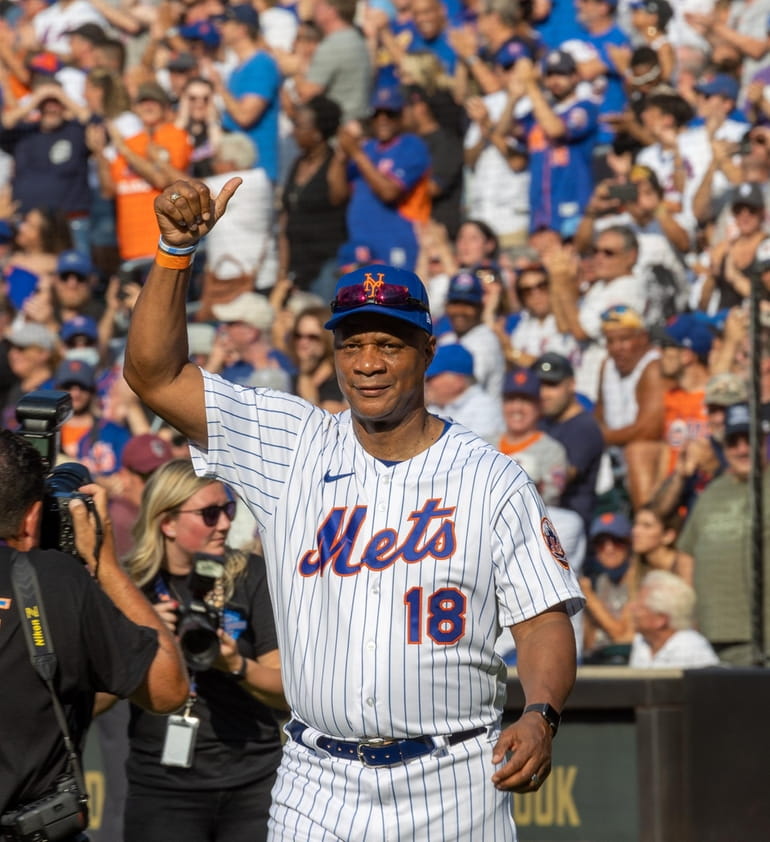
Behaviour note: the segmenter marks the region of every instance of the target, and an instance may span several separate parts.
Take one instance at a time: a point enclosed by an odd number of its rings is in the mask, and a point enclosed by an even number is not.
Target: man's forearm
[[[392,204],[399,200],[403,192],[403,188],[379,170],[375,164],[370,160],[363,150],[358,150],[353,153],[352,158],[365,181],[380,200],[387,204]]]
[[[524,691],[526,704],[547,703],[561,711],[573,687],[576,676],[576,648],[573,628],[564,609],[560,606],[540,615],[532,621],[526,621],[511,628],[516,642],[518,675]]]
[[[172,381],[189,361],[186,314],[187,289],[190,269],[169,269],[154,263],[134,309],[129,330],[125,359],[125,370],[126,378],[132,388],[140,383],[161,385]]]

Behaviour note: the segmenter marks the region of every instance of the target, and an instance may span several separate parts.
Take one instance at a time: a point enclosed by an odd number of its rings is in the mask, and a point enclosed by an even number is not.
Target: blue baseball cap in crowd
[[[502,393],[504,398],[516,397],[523,396],[532,399],[538,399],[540,395],[540,381],[536,373],[529,368],[517,367],[507,373],[504,381]]]
[[[257,29],[259,28],[259,16],[255,8],[248,3],[227,6],[222,19],[225,21],[234,21],[251,27]]]
[[[203,20],[180,27],[179,33],[182,38],[192,41],[201,41],[206,47],[217,48],[222,40],[219,32],[210,20]]]
[[[629,540],[630,538],[632,527],[631,523],[626,515],[620,512],[605,512],[594,519],[590,528],[589,536],[592,540],[600,535],[607,535],[624,540]]]
[[[751,423],[749,404],[741,402],[730,405],[725,410],[725,437],[742,434],[746,434],[750,433]]]
[[[444,373],[455,373],[469,377],[473,377],[473,356],[465,347],[458,343],[439,346],[431,363],[426,372],[426,378],[431,378]]]
[[[542,61],[542,70],[544,75],[571,75],[577,73],[577,65],[572,55],[564,50],[554,49],[549,52]]]
[[[63,275],[74,273],[83,277],[87,277],[93,273],[93,266],[89,257],[82,253],[75,250],[69,250],[61,253],[58,258],[56,270],[58,274]]]
[[[712,96],[717,95],[728,99],[737,100],[739,92],[739,81],[732,76],[722,73],[717,73],[709,80],[695,85],[694,90],[698,93],[707,96]]]
[[[65,359],[59,366],[56,372],[55,379],[55,385],[58,387],[65,387],[74,384],[81,386],[84,389],[95,392],[96,384],[95,372],[92,366],[80,360],[74,359]]]
[[[374,262],[372,257],[371,250],[367,245],[347,241],[339,247],[337,254],[337,265],[340,273],[345,274],[361,266],[370,264]]]
[[[337,282],[334,298],[331,303],[332,316],[324,326],[331,330],[338,326],[345,318],[362,313],[374,313],[403,321],[432,334],[432,323],[427,292],[419,277],[411,271],[382,264],[370,264],[343,275]]]
[[[451,278],[447,294],[447,302],[461,302],[470,303],[476,305],[481,305],[483,297],[483,288],[481,279],[474,273],[465,271],[457,274]]]
[[[372,112],[383,111],[395,113],[401,112],[405,106],[405,100],[403,95],[399,86],[394,85],[379,88],[374,92],[370,104]]]
[[[673,11],[671,5],[665,0],[633,0],[629,5],[632,10],[641,9],[658,17],[658,26],[661,30],[665,29],[667,25],[673,17]]]
[[[700,357],[706,357],[711,349],[713,338],[713,333],[705,323],[688,313],[684,313],[675,317],[663,328],[662,344],[691,350]]]
[[[90,317],[82,315],[78,315],[63,323],[60,332],[60,339],[65,343],[77,336],[83,336],[93,341],[98,340],[98,329],[96,321]]]

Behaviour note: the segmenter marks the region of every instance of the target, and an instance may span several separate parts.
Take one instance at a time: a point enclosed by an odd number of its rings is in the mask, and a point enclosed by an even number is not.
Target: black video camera
[[[7,812],[0,817],[0,834],[3,839],[15,842],[53,842],[68,838],[86,829],[88,822],[87,797],[80,791],[73,776],[64,776],[56,780],[56,787],[54,792],[16,810]]]
[[[59,452],[60,428],[72,412],[71,398],[67,392],[55,390],[39,390],[26,394],[16,405],[16,417],[21,425],[20,435],[38,451],[48,472],[45,480],[40,545],[41,549],[55,549],[79,557],[76,547],[73,525],[68,505],[72,499],[81,499],[90,510],[94,511],[93,498],[76,490],[81,486],[93,482],[88,469],[81,464],[72,462],[54,466]]]
[[[223,557],[200,553],[195,558],[188,582],[191,598],[190,604],[179,606],[179,619],[177,630],[181,648],[187,664],[192,671],[204,671],[209,669],[218,656],[220,651],[218,633],[221,611],[206,603],[205,598],[222,576],[224,571]]]

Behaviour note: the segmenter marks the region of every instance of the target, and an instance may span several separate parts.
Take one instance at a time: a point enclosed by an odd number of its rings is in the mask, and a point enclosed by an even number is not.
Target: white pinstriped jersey
[[[208,430],[208,451],[192,450],[196,472],[219,476],[247,501],[259,524],[275,612],[286,695],[295,716],[327,735],[349,738],[453,733],[498,721],[505,687],[494,645],[502,627],[527,619],[563,601],[571,614],[582,606],[582,596],[534,487],[517,464],[462,427],[453,424],[435,444],[412,459],[388,467],[370,455],[358,444],[348,412],[334,416],[296,397],[272,391],[242,388],[204,372]]]

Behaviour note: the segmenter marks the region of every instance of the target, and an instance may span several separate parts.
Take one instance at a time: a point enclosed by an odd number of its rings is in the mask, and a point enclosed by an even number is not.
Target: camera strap
[[[19,615],[32,666],[44,682],[50,693],[57,722],[62,734],[69,764],[81,795],[85,798],[87,794],[84,778],[75,747],[70,735],[65,714],[53,684],[58,662],[48,624],[37,574],[26,553],[14,551],[11,556],[11,579],[15,597],[19,606]]]

